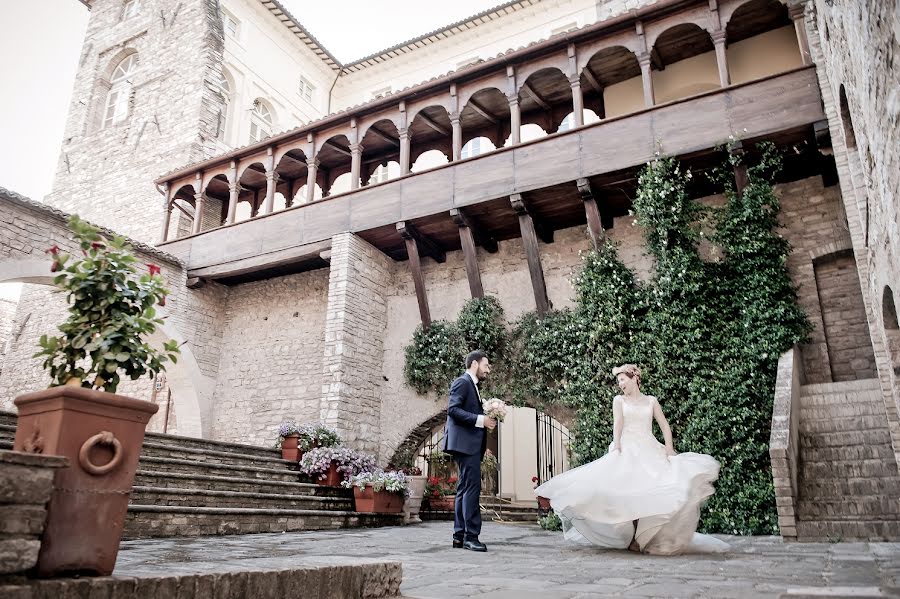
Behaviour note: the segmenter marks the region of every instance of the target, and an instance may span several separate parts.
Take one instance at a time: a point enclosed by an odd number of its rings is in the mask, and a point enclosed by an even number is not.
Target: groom
[[[454,380],[451,385],[444,445],[444,451],[453,456],[458,468],[458,482],[455,505],[453,547],[482,552],[487,551],[486,546],[478,540],[482,524],[480,510],[481,475],[481,460],[485,452],[487,441],[485,429],[493,430],[497,424],[496,420],[484,415],[478,385],[491,371],[490,362],[483,351],[473,351],[466,356],[466,372]]]

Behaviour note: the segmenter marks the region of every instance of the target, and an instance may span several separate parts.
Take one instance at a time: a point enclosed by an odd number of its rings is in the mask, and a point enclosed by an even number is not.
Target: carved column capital
[[[716,30],[711,33],[711,37],[714,44],[724,44],[726,41],[727,35],[725,30]]]

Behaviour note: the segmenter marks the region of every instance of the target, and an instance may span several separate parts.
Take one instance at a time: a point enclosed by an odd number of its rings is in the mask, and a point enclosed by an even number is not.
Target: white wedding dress
[[[728,551],[728,544],[711,536],[696,533],[702,503],[715,492],[712,483],[718,478],[719,464],[712,456],[695,453],[683,453],[670,457],[666,456],[665,447],[653,436],[652,425],[655,398],[647,396],[637,399],[622,399],[623,430],[621,437],[621,453],[614,451],[612,444],[608,454],[594,461],[558,475],[537,488],[535,494],[549,499],[552,507],[562,520],[566,539],[609,548],[628,548],[634,537],[643,552],[661,555],[720,552]]]

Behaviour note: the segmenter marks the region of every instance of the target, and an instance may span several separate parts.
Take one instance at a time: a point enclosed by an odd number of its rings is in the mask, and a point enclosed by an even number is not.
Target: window
[[[312,102],[313,94],[315,88],[309,80],[302,76],[301,75],[298,90],[301,97],[308,102]]]
[[[377,99],[382,98],[390,94],[392,90],[391,85],[383,88],[376,90],[372,92],[372,99]]]
[[[482,153],[482,149],[481,138],[475,138],[464,145],[461,151],[461,158],[465,158],[472,157],[476,156]]]
[[[559,133],[560,132],[566,131],[574,128],[575,124],[574,113],[571,113],[563,120],[558,129]]]
[[[223,27],[225,34],[235,39],[239,39],[240,27],[240,23],[233,15],[223,9],[222,12]]]
[[[124,5],[122,16],[123,21],[131,18],[137,16],[140,12],[141,8],[140,4],[140,0],[127,0]]]
[[[250,143],[255,143],[271,135],[273,120],[271,111],[265,103],[258,98],[254,103],[251,114]]]
[[[232,103],[232,87],[223,69],[219,79],[216,83],[218,88],[224,99],[224,107],[219,111],[216,134],[216,138],[223,141],[226,135],[227,122],[229,109]]]
[[[110,79],[110,88],[108,92],[103,121],[104,128],[119,124],[128,118],[133,84],[132,78],[137,68],[137,53],[132,53],[125,58],[116,66]]]
[[[578,28],[578,22],[571,22],[564,25],[558,26],[551,29],[551,36],[562,34],[573,30]]]

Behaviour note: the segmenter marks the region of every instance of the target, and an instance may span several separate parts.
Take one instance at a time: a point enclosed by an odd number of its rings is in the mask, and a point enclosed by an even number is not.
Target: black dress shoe
[[[487,546],[479,541],[475,540],[476,541],[465,541],[462,548],[469,550],[479,552],[487,552]]]
[[[464,544],[463,540],[459,540],[454,538],[452,543],[452,547],[455,548],[463,548]]]

